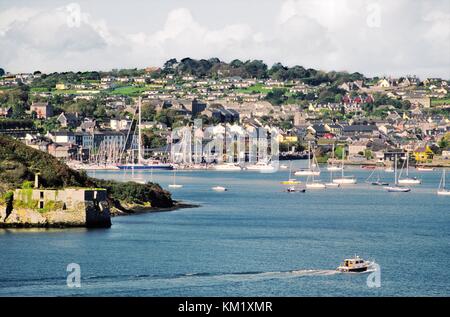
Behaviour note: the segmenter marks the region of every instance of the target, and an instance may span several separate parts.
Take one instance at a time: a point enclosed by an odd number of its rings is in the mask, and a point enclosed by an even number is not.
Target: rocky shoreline
[[[96,226],[87,226],[85,221],[84,212],[80,211],[56,211],[43,214],[35,210],[22,208],[17,209],[6,218],[6,214],[4,209],[0,204],[0,229],[9,228],[69,228],[92,227]],[[165,208],[155,207],[149,207],[141,205],[137,205],[127,206],[127,208],[122,207],[121,210],[114,207],[111,208],[110,213],[111,218],[114,217],[129,216],[148,213],[159,212],[167,212],[187,208],[197,208],[199,205],[183,203],[184,202],[174,202],[174,206]],[[104,228],[109,228],[109,226],[97,226]]]
[[[175,201],[173,207],[150,207],[139,205],[127,206],[128,208],[120,210],[116,208],[111,208],[111,217],[115,217],[135,215],[148,213],[161,212],[167,212],[181,209],[190,208],[195,208],[200,207],[200,205],[184,203]]]

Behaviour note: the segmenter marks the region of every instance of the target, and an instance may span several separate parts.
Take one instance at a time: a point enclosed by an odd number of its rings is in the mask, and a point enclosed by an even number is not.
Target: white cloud
[[[125,33],[121,31],[119,18],[118,25],[109,25],[104,21],[82,11],[79,17],[79,27],[71,27],[67,20],[72,13],[65,7],[47,11],[24,8],[11,8],[0,13],[0,46],[7,49],[0,50],[0,65],[10,71],[27,71],[38,69],[46,71],[65,70],[108,69],[120,67],[142,67],[148,65],[160,65],[170,57],[180,58],[188,56],[195,58],[218,57],[225,60],[259,58],[270,64],[279,61],[292,65],[297,64],[321,69],[359,71],[371,75],[392,74],[396,75],[413,74],[424,76],[440,76],[450,78],[450,4],[445,0],[436,0],[424,2],[400,0],[392,1],[343,0],[338,2],[330,0],[286,0],[267,22],[268,26],[264,32],[247,21],[243,23],[227,24],[227,16],[223,16],[222,26],[213,28],[196,21],[190,8],[180,8],[171,10],[163,24],[155,30],[155,26],[148,22],[148,28],[142,28],[136,33]],[[366,21],[378,13],[379,8],[379,27],[373,27]]]

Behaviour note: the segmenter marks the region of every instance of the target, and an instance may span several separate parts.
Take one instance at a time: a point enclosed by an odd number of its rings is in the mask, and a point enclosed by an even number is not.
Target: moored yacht
[[[332,182],[336,184],[345,185],[347,185],[356,184],[357,182],[356,178],[352,176],[344,176],[344,165],[345,151],[345,147],[342,151],[342,155],[341,172],[341,177],[339,178],[334,178]]]
[[[398,184],[402,184],[415,185],[421,184],[421,180],[415,177],[410,177],[409,174],[409,152],[407,152],[406,157],[406,177],[401,177],[403,172],[403,168],[405,164],[405,162],[403,162],[403,165],[398,178]]]
[[[270,162],[258,161],[257,163],[246,166],[246,170],[253,171],[273,171],[276,169]]]
[[[397,154],[395,154],[394,173],[394,186],[388,186],[384,188],[389,192],[410,192],[411,190],[410,188],[406,187],[399,186],[397,174]]]
[[[450,190],[446,189],[445,187],[446,175],[445,177],[446,171],[444,167],[443,172],[439,186],[439,188],[437,192],[438,195],[449,196],[450,196]]]
[[[213,169],[215,170],[222,171],[240,171],[241,169],[242,168],[238,165],[233,163],[222,163],[224,164],[220,164],[214,165]]]
[[[318,168],[318,165],[314,162],[311,162],[311,142],[308,142],[308,168],[304,169],[297,170],[294,174],[296,176],[319,176],[320,174],[320,168]],[[315,160],[315,157],[313,153],[313,161]]]

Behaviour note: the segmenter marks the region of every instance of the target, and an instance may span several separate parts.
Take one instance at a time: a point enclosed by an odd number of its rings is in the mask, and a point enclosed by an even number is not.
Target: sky
[[[269,65],[280,62],[288,66],[299,65],[327,71],[339,71],[360,72],[368,76],[395,76],[416,75],[422,78],[435,77],[450,79],[450,0],[226,0],[171,0],[159,1],[129,0],[125,1],[97,0],[80,0],[75,2],[59,0],[0,0],[0,67],[13,73],[39,70],[43,72],[67,71],[106,70],[121,68],[140,68],[150,66],[161,66],[168,59],[189,57],[198,59],[216,57],[227,62],[237,58],[242,60],[261,59]]]

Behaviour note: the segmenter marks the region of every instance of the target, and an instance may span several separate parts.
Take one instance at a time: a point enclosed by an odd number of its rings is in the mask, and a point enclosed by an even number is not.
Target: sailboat
[[[340,187],[340,184],[338,183],[334,183],[333,180],[333,170],[329,170],[330,172],[330,182],[326,183],[325,184],[327,188],[335,188]]]
[[[173,166],[170,164],[162,163],[159,161],[153,161],[145,162],[142,155],[142,140],[141,117],[141,107],[142,109],[141,102],[143,98],[139,97],[138,102],[138,143],[138,150],[137,163],[134,162],[134,160],[130,163],[125,164],[116,166],[120,169],[124,170],[128,170],[133,169],[131,170],[154,169],[161,169],[172,170]]]
[[[439,186],[439,188],[437,192],[438,195],[450,196],[450,190],[446,189],[445,187],[446,175],[445,177],[446,171],[445,167],[443,170],[443,172]]]
[[[306,181],[306,188],[309,189],[325,189],[326,187],[326,185],[319,180],[315,180],[314,177],[315,175],[313,174],[309,176],[308,177]],[[317,167],[318,163],[316,160],[315,156],[313,156],[314,163]],[[311,182],[308,181],[311,179]]]
[[[333,183],[346,185],[351,184],[356,184],[357,182],[356,178],[352,176],[344,176],[344,165],[345,151],[345,147],[342,152],[341,174],[341,178],[337,178],[333,179]]]
[[[421,180],[415,177],[409,177],[409,154],[407,151],[406,160],[406,176],[405,178],[401,178],[402,172],[403,172],[403,168],[405,164],[405,162],[403,162],[403,165],[399,176],[398,183],[401,184],[421,184]]]
[[[309,189],[325,189],[326,187],[327,186],[323,183],[319,181],[321,180],[316,180],[314,179],[314,175],[310,175],[312,176],[308,176],[306,183],[306,188]],[[309,182],[309,179],[311,179],[311,182]]]
[[[339,171],[343,168],[342,167],[335,165],[332,163],[332,164],[327,166],[327,170],[331,172],[335,171]],[[332,149],[332,158],[334,161],[335,151],[335,145],[333,142]]]
[[[289,176],[288,180],[280,182],[282,183],[280,184],[287,185],[297,185],[301,183],[302,182],[295,180],[297,179],[291,178],[292,172],[292,162],[291,160],[289,167]]]
[[[317,167],[317,170],[314,170],[311,161],[311,143],[309,140],[308,145],[308,168],[306,169],[301,169],[295,172],[294,175],[297,176],[319,176],[320,174],[320,170],[316,163],[314,167]],[[315,158],[314,154],[313,153],[313,158]]]
[[[176,170],[174,170],[173,175],[173,183],[171,184],[169,184],[169,188],[182,188],[183,186],[184,185],[176,184]]]
[[[410,192],[411,190],[410,188],[404,187],[398,185],[397,170],[397,154],[395,154],[394,174],[395,180],[395,185],[393,186],[389,186],[385,187],[388,192]]]
[[[380,170],[378,169],[374,169],[367,179],[366,178],[366,183],[371,183],[371,185],[378,186],[388,186],[389,184],[389,183],[381,181],[380,172]],[[373,176],[376,171],[377,173],[377,177],[375,181],[371,181],[372,177]]]

